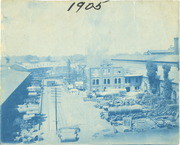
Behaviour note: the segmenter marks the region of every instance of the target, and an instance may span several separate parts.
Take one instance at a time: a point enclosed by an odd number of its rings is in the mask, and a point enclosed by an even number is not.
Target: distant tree
[[[40,59],[36,56],[30,55],[26,55],[25,57],[25,61],[29,63],[36,62],[40,61],[38,60]]]
[[[152,62],[148,62],[146,65],[148,80],[149,80],[150,88],[152,93],[155,94],[158,92],[159,84],[159,80],[157,75],[157,71],[158,71],[157,65]]]
[[[111,61],[108,59],[103,59],[101,63],[101,66],[112,66]]]
[[[66,60],[67,68],[67,82],[70,83],[71,83],[71,70],[72,72],[71,67],[71,60],[69,59]]]
[[[5,56],[6,63],[9,63],[10,61],[10,57],[8,55],[6,58]]]
[[[163,66],[164,80],[165,80],[169,78],[169,73],[171,69],[171,66],[167,65],[163,65]]]
[[[84,55],[80,54],[77,54],[70,56],[72,62],[81,62],[85,61],[86,57]]]
[[[173,90],[172,86],[172,82],[169,78],[169,73],[171,69],[171,66],[167,65],[163,65],[164,80],[163,85],[163,96],[167,99],[171,99],[171,95]]]
[[[52,62],[52,58],[53,57],[50,56],[46,57],[46,61],[50,62],[51,60]]]
[[[71,69],[71,78],[70,76],[71,80],[72,81],[77,81],[78,74],[77,70],[73,69]]]

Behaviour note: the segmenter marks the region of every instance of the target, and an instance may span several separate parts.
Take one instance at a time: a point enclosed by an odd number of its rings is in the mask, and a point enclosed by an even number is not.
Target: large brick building
[[[89,68],[88,81],[88,90],[91,91],[101,92],[106,90],[107,89],[121,88],[125,88],[127,91],[128,92],[132,90],[139,90],[141,85],[143,76],[141,75],[126,75],[125,70],[121,67],[106,66],[104,64],[103,66],[91,68]]]

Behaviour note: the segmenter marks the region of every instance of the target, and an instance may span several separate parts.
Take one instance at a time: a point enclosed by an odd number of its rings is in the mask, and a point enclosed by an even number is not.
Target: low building
[[[43,86],[51,87],[55,86],[59,86],[63,85],[63,83],[61,79],[46,79],[44,80],[43,81]]]
[[[75,82],[74,84],[74,88],[80,90],[84,90],[85,88],[84,89],[84,85],[83,81],[78,81],[80,82]]]
[[[143,80],[143,75],[136,75],[132,74],[134,75],[125,75],[124,77],[125,81],[124,84],[124,88],[125,88],[127,92],[133,91],[137,91],[137,90],[141,89],[141,85]]]

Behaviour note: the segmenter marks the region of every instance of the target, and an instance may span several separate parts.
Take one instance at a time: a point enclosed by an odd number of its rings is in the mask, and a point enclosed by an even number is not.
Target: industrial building
[[[174,39],[174,46],[169,48],[168,50],[148,50],[146,53],[145,51],[145,55],[178,55],[179,53],[179,39],[180,38],[176,37]]]
[[[87,86],[89,87],[87,89],[90,91],[101,92],[105,91],[108,89],[114,89],[121,88],[125,88],[127,92],[137,90],[139,90],[141,85],[143,76],[141,75],[132,74],[130,75],[126,74],[126,73],[123,67],[114,67],[110,65],[101,65],[103,66],[93,68],[89,68],[88,82]]]
[[[159,90],[159,94],[162,94],[164,88],[163,87],[164,80],[163,75],[163,66],[166,65],[171,66],[171,68],[169,74],[169,79],[172,80],[172,88],[173,88],[172,92],[173,92],[171,97],[174,101],[174,97],[178,103],[179,85],[179,80],[178,76],[179,72],[179,68],[178,55],[139,55],[137,59],[137,56],[133,56],[129,56],[129,58],[116,58],[112,59],[113,64],[115,65],[119,65],[123,66],[125,70],[127,70],[133,74],[140,74],[143,76],[143,80],[140,89],[144,92],[149,91],[149,82],[147,77],[147,73],[146,64],[150,61],[155,64],[156,64],[158,69],[157,74],[158,78],[159,76],[160,83]]]

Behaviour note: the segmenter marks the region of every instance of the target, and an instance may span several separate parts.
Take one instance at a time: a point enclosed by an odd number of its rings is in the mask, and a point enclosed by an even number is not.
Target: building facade
[[[123,85],[127,92],[141,90],[142,88],[141,89],[143,78],[143,76],[141,75],[125,75],[124,78],[125,80],[124,85]]]
[[[102,92],[107,90],[105,89],[113,89],[122,88],[127,90],[127,92],[133,91],[135,90],[139,90],[141,85],[143,76],[139,75],[125,75],[125,71],[122,67],[104,66],[100,66],[102,67],[89,68],[88,85],[88,91]]]

